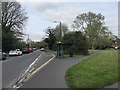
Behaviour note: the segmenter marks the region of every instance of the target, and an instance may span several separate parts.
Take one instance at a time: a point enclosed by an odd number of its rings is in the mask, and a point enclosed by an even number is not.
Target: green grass
[[[82,57],[83,56],[85,55],[73,55],[73,57],[78,58]],[[67,54],[64,54],[65,59],[66,58],[71,56]]]
[[[108,85],[118,81],[118,51],[116,50],[102,50],[94,56],[86,60],[82,61],[76,65],[70,68],[66,73],[66,77],[65,77],[67,85],[69,86],[67,87],[74,88],[87,88],[91,89],[96,88],[101,88]],[[120,78],[119,79],[120,81]]]
[[[97,51],[99,50],[88,50],[90,55],[91,54],[98,52]]]
[[[98,52],[97,51],[99,50],[88,50],[90,55],[91,54]],[[78,58],[83,57],[81,56],[85,56],[86,55],[81,55],[77,54],[78,55],[73,55],[73,57]],[[66,54],[64,54],[64,57],[70,57],[70,55]]]

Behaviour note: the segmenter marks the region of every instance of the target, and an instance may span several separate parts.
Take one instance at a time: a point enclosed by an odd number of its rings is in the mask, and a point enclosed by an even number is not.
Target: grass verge
[[[90,55],[91,54],[98,52],[97,51],[99,50],[88,50]],[[76,54],[78,55],[73,55],[73,57],[78,58],[83,57],[81,56],[86,56],[84,55]],[[70,55],[66,54],[64,54],[64,57],[70,57]]]
[[[96,55],[86,60],[82,61],[76,65],[72,67],[66,72],[66,77],[65,75],[66,82],[68,86],[68,87],[73,88],[79,88],[83,89],[88,88],[90,89],[101,88],[108,85],[118,81],[118,51],[116,50],[103,50],[101,51]],[[120,78],[119,79],[120,81]]]
[[[90,55],[91,54],[98,52],[97,51],[99,50],[88,50]]]

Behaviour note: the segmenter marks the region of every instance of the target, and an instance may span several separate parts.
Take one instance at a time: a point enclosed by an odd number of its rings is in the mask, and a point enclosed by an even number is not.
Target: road
[[[9,88],[9,87],[20,74],[24,72],[25,69],[26,71],[26,67],[27,69],[29,65],[42,53],[40,50],[38,50],[34,52],[29,54],[23,54],[22,56],[8,57],[7,60],[3,61],[2,64],[2,87],[5,88]]]

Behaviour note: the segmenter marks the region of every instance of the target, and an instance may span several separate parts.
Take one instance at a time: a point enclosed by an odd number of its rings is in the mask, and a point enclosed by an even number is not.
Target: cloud
[[[54,2],[33,2],[31,3],[30,3],[33,7],[34,8],[40,11],[41,12],[42,10],[42,12],[47,10],[48,9],[57,9],[57,8],[59,4],[60,3]]]
[[[40,12],[40,16],[45,20],[52,21],[56,20],[61,21],[65,23],[71,24],[77,15],[78,15],[84,12],[88,12],[91,11],[97,14],[100,13],[102,13],[105,17],[107,21],[105,22],[112,22],[116,23],[117,19],[118,15],[117,17],[117,12],[115,9],[113,13],[113,10],[109,11],[109,9],[111,9],[110,3],[105,3],[104,6],[101,7],[102,4],[97,3],[97,4],[96,6],[94,2],[93,5],[93,7],[89,7],[89,4],[88,7],[84,6],[80,3],[79,4],[74,2],[75,3],[45,3],[41,4],[43,3],[38,3],[35,5],[37,10]],[[108,7],[105,6],[107,5]]]
[[[30,40],[31,39],[35,41],[39,41],[43,40],[44,37],[45,39],[45,32],[39,31],[40,32],[34,31],[30,31],[26,32],[29,33]]]
[[[106,17],[105,22],[105,23],[108,27],[108,28],[113,34],[118,35],[118,12],[117,11],[113,13],[109,13],[105,14],[105,19]]]
[[[46,20],[51,21],[57,20],[62,22],[65,23],[71,24],[75,18],[78,14],[82,13],[82,11],[86,11],[88,9],[77,7],[76,7],[74,2],[74,6],[72,3],[42,3],[44,4],[40,3],[35,4],[37,3],[33,3],[34,4],[32,4],[34,8],[35,6],[36,11],[37,9],[42,19]],[[76,4],[78,5],[77,2]]]

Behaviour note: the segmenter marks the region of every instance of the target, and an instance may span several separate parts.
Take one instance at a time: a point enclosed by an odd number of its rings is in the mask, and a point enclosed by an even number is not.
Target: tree
[[[94,41],[93,47],[96,49],[102,49],[109,48],[112,43],[112,39],[107,39],[110,38],[106,35],[107,36],[101,36],[100,38],[100,35],[98,39],[97,37],[97,41]]]
[[[2,15],[2,23],[1,21],[2,29],[2,41],[3,51],[7,51],[15,47],[14,44],[15,46],[15,42],[21,39],[22,39],[23,32],[23,28],[25,25],[28,18],[26,15],[28,14],[24,12],[24,10],[21,5],[17,2],[2,2],[2,13],[1,11]]]
[[[60,25],[58,25],[54,28],[52,28],[48,27],[45,31],[45,32],[47,36],[46,40],[45,38],[44,41],[48,43],[49,50],[50,49],[56,50],[57,48],[57,42],[59,42],[61,40],[60,37],[61,39],[60,34]],[[61,24],[62,37],[63,35],[64,37],[64,34],[68,33],[69,30],[66,24],[62,23],[64,24]]]
[[[15,44],[15,48],[20,48],[18,49],[26,48],[26,42],[21,40],[22,41],[18,40]]]
[[[84,33],[90,42],[89,41],[90,48],[93,48],[94,47],[94,43],[99,39],[105,36],[107,36],[107,37],[111,35],[112,34],[108,31],[108,27],[106,27],[104,21],[105,17],[104,16],[100,14],[96,14],[91,12],[87,12],[89,13],[84,13],[77,16],[75,22],[74,20],[74,24],[72,25],[74,29],[77,29],[75,30],[80,31]],[[109,39],[108,37],[107,39]]]
[[[45,30],[46,34],[47,37],[44,41],[48,43],[48,46],[50,50],[55,49],[55,47],[54,47],[56,44],[55,29],[49,27]]]
[[[64,35],[63,39],[63,43],[66,44],[64,47],[65,52],[72,54],[70,53],[79,54],[84,54],[84,55],[88,54],[88,45],[86,37],[79,31],[75,31],[77,32],[70,32]]]
[[[68,33],[69,30],[67,25],[63,23],[61,25],[62,36],[63,36],[67,33]],[[58,42],[60,39],[60,25],[57,25],[55,28],[55,36]]]
[[[37,41],[36,42],[34,41],[31,42],[31,47],[40,49],[41,48],[45,48],[49,45],[44,41],[39,41],[41,42]]]

